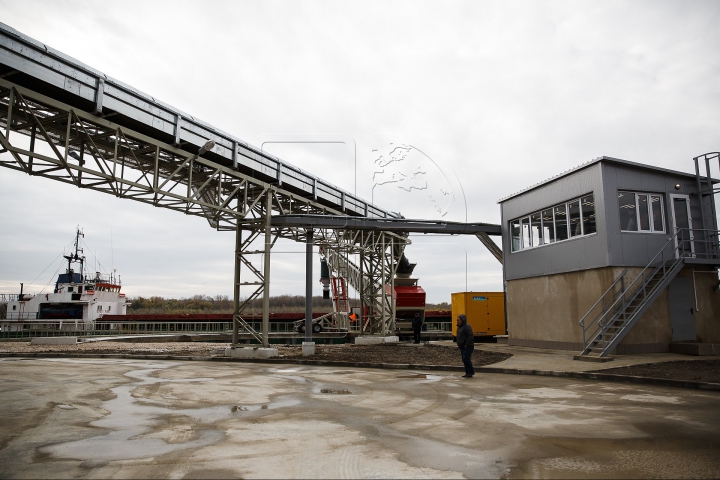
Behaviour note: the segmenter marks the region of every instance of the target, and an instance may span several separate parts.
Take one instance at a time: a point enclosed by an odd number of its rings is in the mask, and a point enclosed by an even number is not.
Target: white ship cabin
[[[129,304],[121,288],[120,282],[109,276],[102,276],[98,274],[94,277],[82,279],[80,274],[73,274],[71,281],[68,274],[60,274],[54,292],[34,295],[23,294],[7,296],[6,324],[11,327],[13,322],[23,323],[32,322],[55,321],[60,320],[69,323],[91,323],[107,314],[118,315],[125,315]]]
[[[84,275],[84,258],[78,254],[82,252],[78,247],[78,241],[83,232],[78,230],[74,255],[66,255],[68,266],[66,272],[58,275],[53,293],[24,294],[21,283],[20,294],[0,294],[0,318],[3,330],[8,331],[22,330],[32,323],[57,323],[60,329],[72,328],[71,325],[92,324],[106,315],[125,315],[130,304],[121,290],[121,280],[113,274],[102,274],[96,271],[94,275]],[[80,273],[75,272],[72,268],[73,263],[80,263]]]

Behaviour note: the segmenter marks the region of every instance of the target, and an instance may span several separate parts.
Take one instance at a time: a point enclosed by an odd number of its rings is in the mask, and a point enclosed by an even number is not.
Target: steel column
[[[269,314],[270,276],[270,254],[272,245],[271,240],[271,216],[273,192],[272,189],[268,189],[266,193],[265,221],[264,238],[265,242],[264,249],[263,288],[263,314],[262,333],[263,347],[269,347],[269,342],[268,336],[269,330]]]
[[[236,238],[234,264],[234,286],[233,290],[234,296],[234,310],[232,326],[233,326],[232,335],[232,346],[236,347],[238,343],[238,318],[240,314],[240,289],[241,267],[242,230],[240,222],[237,223],[236,230]],[[238,200],[238,211],[240,208],[241,204]]]
[[[305,342],[312,342],[312,321],[313,301],[312,296],[313,290],[312,286],[313,268],[313,229],[308,229],[306,233],[306,288],[305,311]]]

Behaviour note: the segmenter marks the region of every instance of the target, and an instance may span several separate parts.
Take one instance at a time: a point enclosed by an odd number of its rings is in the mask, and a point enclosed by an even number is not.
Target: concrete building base
[[[384,337],[380,336],[361,336],[355,338],[354,343],[360,345],[380,344],[385,343],[399,343],[399,336],[388,336]]]
[[[245,347],[238,347],[236,348],[230,347],[225,350],[225,356],[240,358],[270,358],[278,355],[278,348]]]
[[[719,344],[688,342],[672,342],[669,349],[671,353],[675,353],[700,356],[720,355],[720,344]]]
[[[303,356],[315,355],[315,342],[303,342],[302,345],[302,350]]]
[[[511,280],[507,280],[507,317],[509,334],[508,345],[515,346],[559,350],[573,350],[579,352],[584,349],[582,329],[577,323],[623,271],[619,266],[599,268]],[[712,355],[712,347],[671,346],[673,336],[669,296],[667,288],[658,297],[617,346],[611,355],[626,355],[694,351],[709,351],[706,355]],[[677,275],[677,281],[684,278],[695,288],[688,310],[692,307],[697,344],[720,344],[720,297],[713,290],[718,277],[699,273],[716,271],[687,265]],[[633,280],[643,269],[638,267],[629,267],[627,281]],[[698,355],[702,353],[688,353]],[[720,353],[716,346],[715,351]]]
[[[31,339],[31,344],[56,345],[64,345],[77,344],[78,342],[77,337],[35,337]]]

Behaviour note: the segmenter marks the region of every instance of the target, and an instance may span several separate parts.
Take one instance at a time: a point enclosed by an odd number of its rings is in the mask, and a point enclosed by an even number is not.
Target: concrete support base
[[[278,355],[278,348],[245,347],[238,347],[236,348],[230,347],[225,350],[225,356],[240,358],[266,358],[273,357]]]
[[[78,344],[77,337],[32,337],[30,344],[56,345],[63,345]]]
[[[302,350],[303,356],[307,356],[316,354],[315,353],[315,342],[302,342]]]
[[[399,343],[399,336],[389,336],[385,337],[379,336],[361,336],[355,338],[354,343],[360,345],[378,344],[387,343]]]
[[[671,342],[669,348],[670,352],[674,353],[699,356],[720,355],[720,344],[689,342]]]
[[[590,362],[604,363],[605,362],[612,361],[614,357],[598,357],[583,355],[575,355],[573,358],[574,360]]]

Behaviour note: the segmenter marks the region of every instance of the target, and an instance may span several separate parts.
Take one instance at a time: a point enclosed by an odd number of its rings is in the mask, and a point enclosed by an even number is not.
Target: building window
[[[596,233],[596,224],[594,198],[593,193],[538,211],[514,220],[510,222],[511,246],[512,252],[558,242],[577,237]]]
[[[665,233],[664,212],[664,204],[661,194],[641,193],[622,191],[618,191],[621,231],[626,232],[648,232]]]

